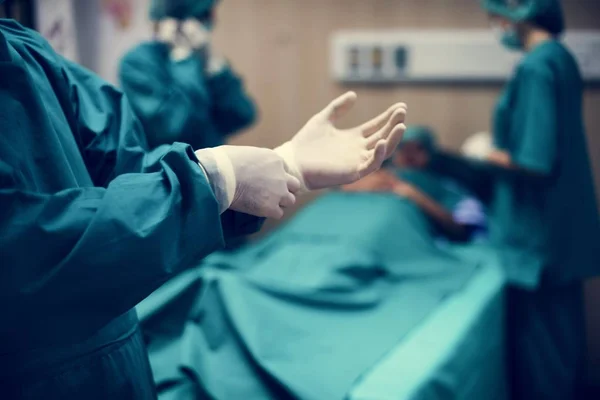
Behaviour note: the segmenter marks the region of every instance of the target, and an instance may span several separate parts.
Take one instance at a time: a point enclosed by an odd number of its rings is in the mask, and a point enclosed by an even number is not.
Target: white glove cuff
[[[213,76],[217,75],[223,71],[227,65],[225,58],[219,57],[221,56],[211,55],[211,56],[208,63],[207,69],[207,73],[209,76]]]
[[[197,150],[195,153],[200,163],[202,169],[208,177],[209,182],[219,204],[221,214],[231,206],[235,196],[236,184],[237,184],[234,170],[232,162],[224,151],[220,147]]]
[[[170,53],[171,60],[176,61],[181,61],[188,58],[192,54],[192,50],[189,47],[176,45],[172,49]]]
[[[296,159],[293,147],[290,140],[282,145],[274,149],[274,150],[284,161],[287,167],[287,172],[295,177],[300,181],[301,185],[299,192],[304,192],[309,191],[306,185]]]

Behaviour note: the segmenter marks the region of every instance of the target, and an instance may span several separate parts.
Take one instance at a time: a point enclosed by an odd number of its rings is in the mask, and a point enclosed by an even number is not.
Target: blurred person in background
[[[196,149],[218,146],[224,144],[227,137],[249,126],[255,121],[257,113],[255,104],[245,90],[241,79],[231,68],[227,61],[216,52],[211,44],[211,35],[216,22],[216,10],[219,0],[152,0],[150,6],[150,17],[154,23],[154,40],[139,45],[126,54],[120,63],[119,74],[121,86],[143,126],[150,146],[180,142],[189,144]]]
[[[423,160],[414,160],[416,165],[456,178],[477,192],[487,204],[490,221],[490,240],[498,248],[511,286],[508,293],[508,321],[509,369],[513,399],[575,399],[584,374],[585,334],[582,288],[583,280],[600,274],[600,227],[582,112],[583,81],[575,60],[559,39],[565,28],[560,0],[484,0],[482,4],[501,43],[508,48],[525,53],[498,101],[493,118],[494,149],[488,152],[484,160],[468,160],[438,150]]]

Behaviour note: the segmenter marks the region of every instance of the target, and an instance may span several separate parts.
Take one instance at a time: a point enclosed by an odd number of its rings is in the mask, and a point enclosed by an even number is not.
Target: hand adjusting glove
[[[299,190],[300,186],[298,179],[288,173],[283,159],[273,150],[261,148],[244,146],[221,146],[217,147],[199,150],[195,153],[208,177],[222,212],[229,209],[261,217],[266,217],[278,219],[284,215],[284,209],[295,204],[296,198],[294,194]]]
[[[188,19],[184,21],[180,21],[172,18],[168,18],[159,21],[156,36],[156,40],[168,44],[171,48],[170,56],[172,60],[179,61],[188,58],[195,52],[208,53],[208,49],[210,44],[211,34],[209,30],[201,23],[195,19]]]
[[[380,168],[384,160],[390,157],[401,140],[406,127],[404,123],[407,106],[403,103],[398,103],[370,121],[351,129],[338,129],[333,125],[354,105],[357,95],[351,91],[334,100],[324,109],[310,119],[307,123],[292,139],[275,150],[285,161],[291,174],[300,180],[302,186],[301,190],[312,190],[352,183]]]
[[[210,75],[215,75],[221,72],[227,65],[226,60],[217,53],[216,53],[211,45],[211,30],[203,23],[195,19],[188,19],[182,23],[181,31],[187,42],[192,50],[197,52],[204,59],[206,72]]]

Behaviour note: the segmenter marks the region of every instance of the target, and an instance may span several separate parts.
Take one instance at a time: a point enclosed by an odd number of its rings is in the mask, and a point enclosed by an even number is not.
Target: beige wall
[[[226,0],[221,5],[218,15],[221,24],[217,31],[215,43],[245,76],[250,91],[255,95],[261,110],[261,121],[247,133],[235,139],[234,143],[275,146],[292,136],[309,117],[336,95],[348,89],[356,90],[360,97],[354,115],[347,120],[347,124],[359,123],[392,103],[401,100],[409,104],[409,123],[426,123],[435,128],[445,145],[456,147],[466,135],[489,128],[490,112],[500,87],[457,86],[405,87],[401,86],[372,88],[365,86],[343,87],[331,81],[328,71],[328,50],[330,34],[338,29],[357,28],[479,28],[487,26],[485,16],[478,6],[479,0]],[[600,281],[588,283],[587,296],[590,364],[595,381],[600,383]],[[585,113],[597,184],[600,188],[600,88],[586,92]],[[569,28],[600,28],[600,0],[564,0]]]

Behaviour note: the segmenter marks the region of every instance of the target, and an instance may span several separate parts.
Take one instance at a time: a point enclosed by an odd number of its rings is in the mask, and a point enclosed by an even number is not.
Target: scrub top
[[[126,54],[121,63],[119,73],[122,89],[129,99],[136,114],[142,123],[150,145],[170,144],[177,141],[190,144],[194,149],[213,147],[223,145],[227,136],[252,124],[256,118],[256,108],[250,97],[246,94],[241,80],[228,66],[214,75],[206,74],[203,58],[196,54],[179,61],[171,60],[169,45],[154,41],[141,44]]]
[[[174,274],[197,263],[201,258],[222,245],[228,233],[248,233],[260,226],[260,219],[230,212],[220,216],[217,201],[191,147],[178,143],[148,151],[144,133],[123,94],[88,71],[58,56],[38,34],[8,20],[0,20],[0,321],[0,398],[104,398],[123,399],[152,398],[151,381],[133,307]]]
[[[526,285],[536,285],[542,276],[550,282],[562,283],[595,275],[600,272],[600,262],[598,241],[600,237],[600,225],[582,115],[582,79],[574,58],[559,41],[549,40],[539,45],[525,56],[498,102],[494,118],[494,137],[496,147],[509,153],[517,169],[512,173],[495,173],[490,206],[491,227],[490,234],[492,241],[501,247],[507,265],[511,270],[508,277]]]

